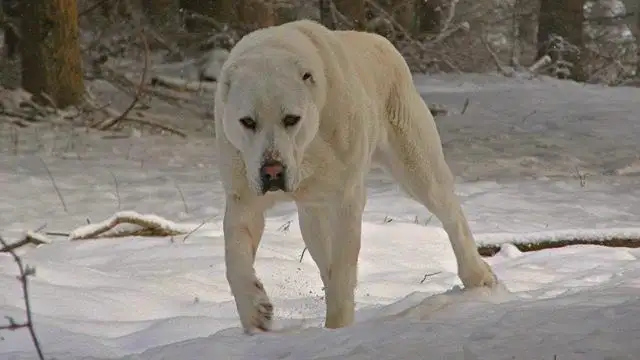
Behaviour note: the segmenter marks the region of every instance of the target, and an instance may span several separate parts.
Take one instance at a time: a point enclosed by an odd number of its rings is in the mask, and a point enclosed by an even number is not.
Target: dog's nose
[[[262,189],[263,193],[270,191],[274,191],[281,190],[285,191],[285,167],[280,161],[270,160],[263,163],[260,170],[260,174],[262,185]]]

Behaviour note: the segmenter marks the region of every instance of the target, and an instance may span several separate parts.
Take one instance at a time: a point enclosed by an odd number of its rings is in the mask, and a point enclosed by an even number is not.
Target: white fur
[[[410,72],[403,58],[387,40],[378,35],[349,31],[331,31],[315,22],[304,20],[258,30],[244,37],[232,50],[222,70],[215,99],[215,114],[219,167],[226,195],[224,226],[227,278],[236,302],[241,322],[247,333],[259,329],[267,330],[271,327],[272,306],[261,283],[256,276],[253,264],[264,226],[264,211],[280,200],[294,200],[298,208],[302,237],[319,269],[326,291],[326,327],[337,328],[352,324],[354,317],[354,291],[357,281],[357,262],[360,248],[362,215],[366,201],[364,180],[373,163],[380,164],[388,170],[412,198],[426,206],[442,223],[450,239],[458,264],[459,275],[465,287],[496,286],[497,280],[490,268],[481,258],[454,190],[454,179],[444,158],[439,135],[432,116],[413,84]],[[287,166],[287,192],[260,193],[259,166],[265,152],[282,161]],[[281,122],[286,113],[303,116],[298,125],[286,129]],[[259,124],[255,131],[244,128],[238,120],[249,115]],[[304,73],[312,74],[311,78],[303,80]]]

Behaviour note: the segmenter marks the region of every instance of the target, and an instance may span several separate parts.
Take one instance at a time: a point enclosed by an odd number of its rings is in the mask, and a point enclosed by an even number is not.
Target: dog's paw
[[[486,287],[493,288],[497,286],[499,282],[497,277],[489,265],[483,259],[478,259],[478,262],[472,265],[468,264],[459,268],[459,276],[465,288],[469,288]]]
[[[243,309],[243,313],[240,315],[243,320],[244,331],[248,334],[253,334],[257,332],[266,332],[272,330],[273,316],[273,312],[274,308],[265,291],[260,281],[256,281],[254,284],[254,290],[251,297],[250,307]]]
[[[256,304],[256,312],[253,325],[258,329],[262,331],[268,331],[272,329],[273,313],[273,306],[267,299],[263,299]]]

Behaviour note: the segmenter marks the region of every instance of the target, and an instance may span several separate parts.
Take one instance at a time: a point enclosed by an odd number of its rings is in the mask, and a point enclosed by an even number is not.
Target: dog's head
[[[224,134],[231,144],[241,152],[250,186],[259,194],[280,190],[287,192],[295,191],[301,180],[301,164],[306,150],[318,132],[320,113],[326,97],[326,80],[321,59],[309,38],[302,34],[272,36],[264,29],[244,37],[232,51],[222,70],[216,96],[216,121],[221,121]]]

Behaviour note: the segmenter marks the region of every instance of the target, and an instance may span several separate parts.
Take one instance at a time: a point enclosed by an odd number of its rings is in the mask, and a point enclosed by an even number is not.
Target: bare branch
[[[115,175],[111,170],[107,169],[107,170],[110,174],[114,182],[115,192],[115,194],[117,198],[117,209],[120,210],[121,208],[121,199],[119,189],[119,183]]]
[[[179,194],[183,204],[185,213],[189,214],[189,209],[184,194],[182,190],[179,186],[175,180],[174,179],[173,183]]]
[[[76,229],[69,234],[68,240],[72,241],[77,240],[84,240],[108,237],[141,236],[160,236],[160,237],[184,234],[187,232],[181,226],[155,215],[144,215],[131,211],[125,211],[117,213],[107,220],[94,224],[88,224]],[[118,230],[115,229],[120,225],[130,225]]]
[[[201,222],[198,226],[193,229],[188,233],[187,233],[183,239],[183,243],[193,234],[201,228],[208,222],[212,220],[218,216],[216,215],[215,215]]]
[[[497,69],[501,73],[505,76],[509,77],[513,76],[513,72],[502,64],[498,56],[491,46],[485,38],[486,37],[482,36],[480,38],[483,44],[490,55],[495,64]]]
[[[372,0],[365,0],[375,9],[382,14],[401,32],[403,36],[419,49],[420,49],[422,53],[427,54],[433,53],[433,51],[430,51],[422,42],[416,41],[406,29],[390,14],[381,6]],[[443,54],[439,54],[442,61],[446,63],[453,71],[460,73],[462,71],[450,61],[447,60]]]
[[[146,82],[147,73],[149,65],[149,57],[150,51],[147,39],[143,29],[141,27],[138,32],[140,38],[143,43],[144,47],[144,65],[140,81],[133,99],[129,106],[118,116],[103,122],[97,127],[101,130],[106,130],[114,126],[123,120],[127,118],[127,116],[133,109],[136,105],[140,99],[144,91],[144,87]]]
[[[450,0],[448,8],[447,18],[446,18],[443,26],[440,32],[433,41],[435,43],[441,42],[446,37],[452,33],[449,30],[453,19],[455,15],[456,6],[459,0]],[[467,22],[467,28],[469,25]]]
[[[209,83],[200,81],[191,81],[173,77],[169,76],[159,75],[155,75],[151,80],[151,86],[162,86],[174,90],[178,91],[182,91],[195,92],[203,90],[211,92],[215,92],[217,84],[213,83]]]
[[[527,69],[532,73],[536,73],[541,69],[551,64],[552,63],[552,59],[549,55],[545,55],[539,59]]]
[[[306,247],[304,247],[303,252],[302,250],[300,257],[299,256],[299,261],[301,264],[304,257],[305,253],[306,252],[308,248]]]
[[[43,235],[37,233],[37,231],[35,232],[28,231],[24,237],[20,240],[0,247],[0,252],[10,252],[15,250],[21,247],[31,244],[38,246],[38,245],[47,244],[51,243],[51,241]]]
[[[26,318],[26,322],[22,323],[16,323],[12,318],[8,317],[9,325],[4,326],[0,326],[0,330],[16,330],[22,328],[27,328],[29,332],[38,356],[38,360],[44,360],[44,356],[38,339],[35,330],[33,323],[31,306],[28,287],[29,283],[29,276],[35,275],[35,269],[24,265],[21,258],[17,255],[13,249],[7,251],[13,258],[19,269],[19,279],[21,283],[25,308]],[[0,236],[0,244],[4,248],[8,248],[9,244]]]
[[[40,157],[39,158],[45,168],[49,178],[59,198],[65,212],[68,213],[68,209],[65,201],[64,198],[61,193],[51,172],[48,166],[44,160]]]

